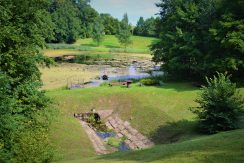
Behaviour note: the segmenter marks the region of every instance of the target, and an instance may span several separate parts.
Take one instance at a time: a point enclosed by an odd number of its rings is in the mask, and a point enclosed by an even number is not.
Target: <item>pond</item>
[[[97,136],[98,136],[106,142],[106,140],[107,142],[109,138],[112,138],[116,139],[116,133],[112,132],[96,132]],[[124,141],[125,140],[121,140],[117,138],[120,142],[118,146],[116,146],[117,150],[122,152],[123,151],[127,151],[131,149],[126,144]]]
[[[163,72],[158,70],[158,67],[154,67],[151,71],[151,73],[146,72],[141,69],[140,68],[138,64],[131,64],[131,65],[125,68],[116,68],[110,69],[108,68],[103,70],[100,75],[99,80],[94,80],[85,84],[87,88],[88,87],[94,87],[98,86],[102,83],[106,81],[107,80],[102,80],[102,76],[105,75],[109,76],[107,81],[116,81],[135,80],[139,80],[143,78],[154,77],[161,76],[164,74]]]

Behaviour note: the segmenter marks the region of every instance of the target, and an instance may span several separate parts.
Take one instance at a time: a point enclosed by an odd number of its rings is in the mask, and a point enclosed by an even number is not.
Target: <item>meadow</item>
[[[111,35],[106,35],[102,43],[98,46],[96,44],[91,38],[83,39],[79,39],[73,44],[61,44],[63,43],[57,44],[50,44],[48,45],[49,49],[63,49],[74,50],[83,51],[96,52],[100,52],[129,53],[141,53],[146,54],[150,53],[150,47],[151,43],[157,42],[158,40],[157,38],[147,37],[136,36],[132,36],[131,39],[132,42],[126,49],[119,44],[118,40],[115,36]]]

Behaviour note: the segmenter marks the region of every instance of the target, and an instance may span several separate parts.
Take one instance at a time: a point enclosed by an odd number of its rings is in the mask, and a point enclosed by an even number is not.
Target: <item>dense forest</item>
[[[163,62],[163,70],[168,73],[168,75],[175,78],[199,81],[203,81],[206,76],[212,76],[216,71],[221,72],[226,72],[232,75],[232,79],[243,79],[244,69],[244,59],[243,55],[244,49],[244,9],[244,0],[235,0],[231,1],[227,0],[206,0],[202,1],[190,0],[161,0],[161,3],[157,4],[160,9],[160,23],[158,23],[160,31],[160,42],[151,46],[155,62]]]

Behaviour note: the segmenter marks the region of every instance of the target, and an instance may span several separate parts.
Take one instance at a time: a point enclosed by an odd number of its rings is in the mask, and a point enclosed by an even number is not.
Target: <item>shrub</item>
[[[208,86],[207,87],[203,87],[200,96],[196,101],[201,106],[194,108],[193,112],[197,114],[200,121],[200,129],[204,132],[212,134],[222,131],[225,131],[238,128],[239,122],[239,118],[243,104],[243,97],[239,95],[235,84],[231,83],[229,77],[225,74],[218,73],[214,78],[206,78]]]
[[[147,78],[149,79],[144,79],[140,80],[140,84],[141,83],[144,85],[150,86],[154,85],[158,85],[159,83],[159,81],[155,79],[153,79]]]

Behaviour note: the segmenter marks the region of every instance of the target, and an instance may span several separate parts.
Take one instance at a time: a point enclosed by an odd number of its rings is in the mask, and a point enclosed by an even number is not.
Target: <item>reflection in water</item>
[[[148,73],[141,72],[137,71],[137,67],[134,65],[129,66],[127,69],[126,69],[124,73],[111,74],[109,75],[109,79],[110,81],[115,80],[122,80],[135,79],[137,80],[143,78],[150,77],[150,74]]]
[[[94,87],[98,86],[105,81],[102,80],[102,76],[103,75],[105,74],[109,76],[108,81],[122,81],[131,79],[138,80],[144,78],[150,77],[152,76],[154,77],[163,75],[163,72],[161,71],[152,71],[151,74],[145,72],[139,71],[136,64],[133,64],[128,67],[128,68],[120,70],[112,70],[114,71],[107,73],[104,70],[100,77],[101,79],[101,80],[95,80],[90,82],[86,84],[85,83],[85,87]]]
[[[140,71],[137,69],[137,65],[136,64],[132,64],[132,65],[128,67],[125,71],[121,73],[122,72],[118,73],[112,73],[108,75],[109,77],[109,81],[118,80],[122,81],[124,80],[133,79],[138,80],[144,78],[150,77],[151,76],[155,76],[153,77],[163,75],[163,72],[161,71],[152,71],[152,73],[151,74],[144,72]]]

